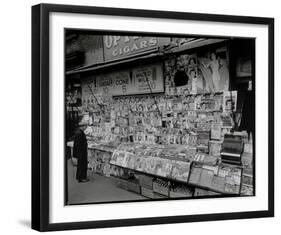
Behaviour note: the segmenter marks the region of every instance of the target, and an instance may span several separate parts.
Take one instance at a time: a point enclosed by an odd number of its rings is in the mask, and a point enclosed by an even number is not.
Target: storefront
[[[66,71],[66,84],[70,84],[75,76],[78,82],[71,90],[77,90],[75,97],[81,98],[76,106],[79,111],[80,123],[87,125],[85,132],[88,142],[88,167],[91,174],[98,174],[112,179],[110,187],[119,187],[151,199],[168,198],[189,198],[200,197],[254,195],[254,160],[253,156],[254,96],[253,51],[238,53],[236,48],[246,43],[253,44],[253,40],[233,39],[174,38],[114,36],[103,36],[103,58],[92,65],[86,65]],[[67,144],[69,148],[73,148],[73,143],[69,137]],[[92,202],[100,202],[102,198],[95,198]]]

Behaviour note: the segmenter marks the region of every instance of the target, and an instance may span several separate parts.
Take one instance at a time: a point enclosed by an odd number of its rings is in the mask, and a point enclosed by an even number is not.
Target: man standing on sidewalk
[[[88,146],[86,136],[84,132],[85,126],[81,126],[79,127],[78,127],[75,133],[74,141],[73,156],[77,158],[77,167],[76,178],[80,184],[81,181],[82,182],[88,182],[87,175],[88,162],[87,153]]]

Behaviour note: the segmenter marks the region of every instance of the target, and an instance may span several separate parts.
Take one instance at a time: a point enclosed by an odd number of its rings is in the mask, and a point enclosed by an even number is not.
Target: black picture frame
[[[82,6],[43,4],[32,6],[32,228],[39,231],[47,231],[77,229],[100,228],[126,226],[149,225],[158,224],[221,220],[268,217],[274,217],[274,18],[240,16],[205,14],[146,10],[113,8]],[[269,137],[268,141],[269,145],[268,152],[268,210],[256,211],[192,215],[155,217],[151,218],[124,219],[100,221],[94,221],[66,223],[50,223],[49,220],[49,117],[49,96],[50,92],[49,87],[49,15],[53,12],[57,12],[87,14],[95,14],[117,16],[126,16],[189,20],[198,21],[221,22],[226,22],[246,24],[255,24],[268,26],[268,47],[269,51],[268,60],[269,72],[268,77],[269,91],[268,104],[269,110],[268,117]]]

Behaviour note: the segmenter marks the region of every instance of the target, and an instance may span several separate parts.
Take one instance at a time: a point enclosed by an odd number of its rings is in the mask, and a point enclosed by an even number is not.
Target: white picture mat
[[[151,217],[201,214],[266,210],[268,209],[268,132],[268,27],[263,25],[200,22],[179,20],[172,20],[145,18],[74,14],[62,13],[50,13],[50,120],[50,218],[50,223],[102,220]],[[256,41],[256,158],[256,196],[252,197],[245,197],[210,199],[161,201],[83,205],[71,206],[64,206],[64,111],[64,28],[69,28],[132,31],[175,33],[186,34],[255,37]]]

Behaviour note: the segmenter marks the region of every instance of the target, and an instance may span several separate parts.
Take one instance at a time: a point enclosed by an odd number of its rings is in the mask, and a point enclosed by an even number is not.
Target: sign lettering
[[[153,65],[140,67],[131,70],[127,70],[109,73],[103,75],[97,76],[91,81],[91,86],[95,89],[91,89],[95,92],[95,94],[116,96],[121,95],[144,94],[153,93],[164,92],[164,86],[162,65],[159,63]],[[82,86],[82,96],[86,95],[90,92],[86,85]]]
[[[105,61],[118,59],[133,55],[137,53],[144,52],[144,51],[153,49],[157,47],[168,43],[170,39],[168,38],[151,37],[129,36],[122,36],[106,35],[108,36],[104,36],[104,53]]]

